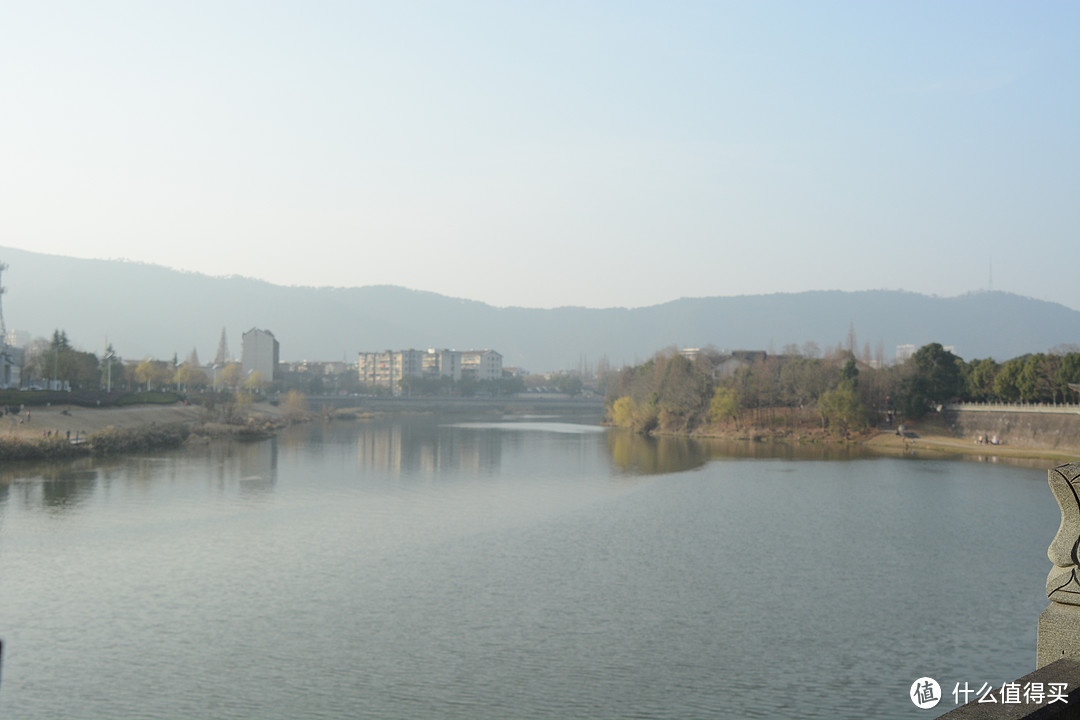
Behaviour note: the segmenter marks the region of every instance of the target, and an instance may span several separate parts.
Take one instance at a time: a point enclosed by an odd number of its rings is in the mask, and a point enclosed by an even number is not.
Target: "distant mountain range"
[[[823,350],[845,342],[853,326],[858,348],[884,349],[885,360],[892,360],[897,345],[936,342],[951,346],[965,359],[992,357],[1001,361],[1030,352],[1042,352],[1061,344],[1080,343],[1080,312],[1061,305],[1002,292],[977,292],[950,299],[899,291],[826,291],[729,297],[685,298],[650,307],[593,309],[577,307],[549,309],[505,308],[392,286],[348,288],[285,287],[241,277],[212,277],[133,262],[74,259],[0,247],[0,259],[11,266],[4,274],[3,312],[7,327],[45,337],[62,328],[76,347],[100,353],[107,338],[125,359],[187,357],[194,347],[204,363],[214,358],[222,328],[226,330],[232,354],[239,355],[242,333],[254,327],[271,330],[280,342],[282,360],[355,360],[356,352],[409,347],[494,348],[504,355],[504,364],[539,371],[574,368],[606,357],[614,366],[644,360],[668,346],[780,350],[786,345],[816,342]]]

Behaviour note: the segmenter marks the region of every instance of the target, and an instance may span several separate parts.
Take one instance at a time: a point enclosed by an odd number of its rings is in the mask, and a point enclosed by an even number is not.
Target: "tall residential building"
[[[253,328],[242,335],[242,368],[245,378],[250,377],[253,372],[258,371],[265,382],[271,382],[276,379],[279,360],[279,344],[270,331]]]

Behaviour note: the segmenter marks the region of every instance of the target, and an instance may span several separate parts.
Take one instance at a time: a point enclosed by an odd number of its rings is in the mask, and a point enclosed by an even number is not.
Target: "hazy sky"
[[[494,2],[34,1],[0,0],[0,245],[80,257],[125,258],[218,275],[241,274],[283,284],[347,286],[393,284],[503,305],[643,306],[682,297],[831,289],[903,289],[949,296],[986,288],[1000,289],[1080,307],[1080,2],[1050,2],[679,2],[498,1]]]

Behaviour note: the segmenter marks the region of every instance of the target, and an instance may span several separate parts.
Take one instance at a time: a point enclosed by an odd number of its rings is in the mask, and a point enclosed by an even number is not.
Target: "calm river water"
[[[1036,618],[1046,605],[1047,550],[1060,516],[1042,470],[975,462],[843,457],[751,457],[688,441],[656,441],[596,428],[596,417],[419,417],[296,427],[268,442],[228,447],[206,446],[119,460],[3,469],[0,473],[0,637],[5,641],[0,716],[25,720],[160,718],[930,718],[954,706],[953,684],[1000,684],[1033,670]],[[935,711],[918,711],[907,697],[911,683],[922,675],[937,678],[947,697]]]

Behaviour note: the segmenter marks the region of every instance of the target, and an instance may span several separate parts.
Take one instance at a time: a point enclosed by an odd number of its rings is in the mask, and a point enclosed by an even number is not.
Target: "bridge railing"
[[[1053,703],[1006,702],[1004,685],[1001,699],[973,700],[939,717],[950,720],[995,720],[1016,719],[1039,720],[1080,718],[1080,555],[1077,550],[1080,546],[1080,463],[1072,463],[1048,470],[1048,483],[1061,511],[1061,522],[1056,535],[1049,545],[1047,556],[1053,565],[1047,577],[1045,588],[1050,604],[1037,621],[1036,671],[1009,684],[1012,688],[1059,688],[1061,692]]]
[[[1080,414],[1080,405],[1074,404],[1026,403],[951,403],[943,406],[945,411],[984,412],[1034,413],[1055,414]]]

